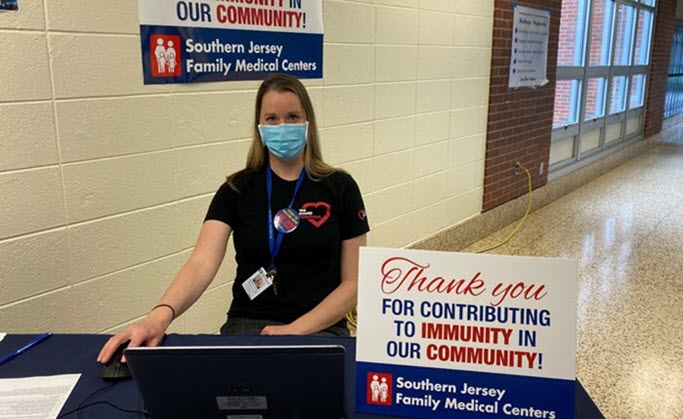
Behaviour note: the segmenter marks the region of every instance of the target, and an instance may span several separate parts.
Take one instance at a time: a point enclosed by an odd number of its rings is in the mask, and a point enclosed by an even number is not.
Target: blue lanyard
[[[269,270],[274,268],[274,260],[279,252],[284,235],[281,231],[278,231],[277,237],[275,237],[274,230],[274,221],[272,213],[272,171],[269,165],[267,168],[267,183],[268,209],[269,244],[269,247],[271,259]],[[305,170],[302,168],[301,172],[297,181],[292,199],[287,207],[287,208],[291,208],[305,176]]]

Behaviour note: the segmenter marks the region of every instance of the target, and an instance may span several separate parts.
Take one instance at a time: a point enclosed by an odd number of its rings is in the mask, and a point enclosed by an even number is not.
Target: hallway
[[[683,250],[683,128],[674,128],[661,132],[661,140],[653,149],[531,214],[515,236],[506,244],[489,253],[576,258],[579,262],[577,376],[606,418],[683,418]],[[473,252],[493,246],[507,237],[517,222],[469,247],[464,252]]]

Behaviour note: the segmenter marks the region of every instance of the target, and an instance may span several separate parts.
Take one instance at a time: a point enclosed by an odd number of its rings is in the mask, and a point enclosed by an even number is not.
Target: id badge
[[[242,285],[250,299],[253,300],[264,291],[270,287],[273,283],[271,277],[269,276],[264,268],[261,268],[255,272],[255,273],[242,283]]]

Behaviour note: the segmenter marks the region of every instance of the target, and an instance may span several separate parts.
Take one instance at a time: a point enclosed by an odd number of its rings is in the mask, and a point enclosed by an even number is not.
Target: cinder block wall
[[[142,85],[136,0],[23,0],[20,13],[0,13],[0,262],[0,331],[15,333],[45,331],[76,333],[114,332],[141,317],[155,302],[190,253],[210,199],[227,174],[243,166],[249,142],[256,82],[155,86]],[[325,0],[324,5],[325,45],[324,79],[307,81],[321,124],[325,159],[350,171],[362,187],[373,231],[370,238],[371,245],[400,247],[423,238],[481,212],[492,34],[493,0]],[[215,282],[195,306],[172,326],[174,332],[215,333],[225,319],[234,269],[234,253],[230,250]]]

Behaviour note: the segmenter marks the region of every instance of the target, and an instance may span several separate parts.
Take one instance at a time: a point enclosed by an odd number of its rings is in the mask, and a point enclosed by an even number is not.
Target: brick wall
[[[514,176],[515,161],[519,161],[531,171],[534,189],[547,183],[547,170],[549,158],[555,91],[555,79],[558,45],[561,4],[562,0],[530,0],[516,3],[525,6],[548,10],[552,13],[548,51],[547,76],[551,83],[536,89],[508,89],[508,80],[513,20],[512,2],[508,0],[495,0],[490,95],[485,170],[483,210],[487,211],[527,192],[527,179],[525,175]],[[539,167],[543,163],[544,167],[543,174],[539,174]]]
[[[648,137],[661,131],[662,125],[666,92],[668,70],[675,23],[677,0],[658,0],[656,19],[654,30],[652,58],[648,80],[648,90],[646,104],[644,135]]]

